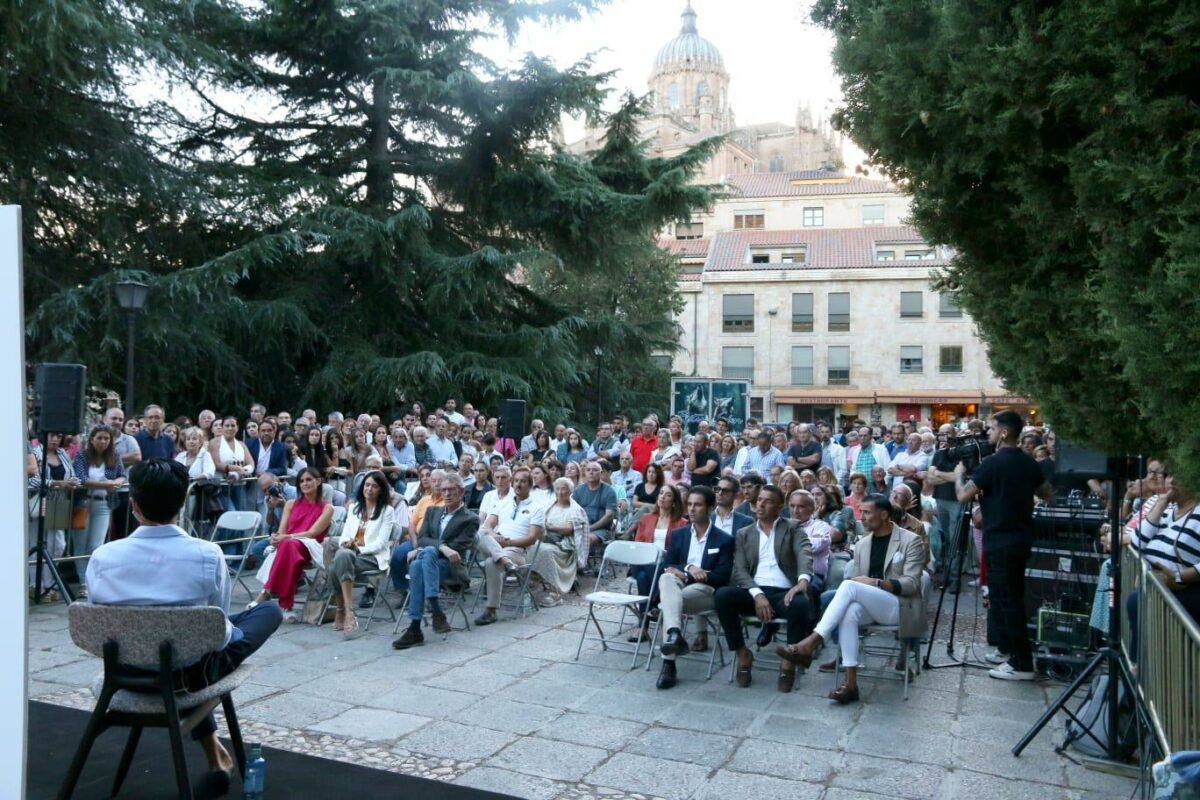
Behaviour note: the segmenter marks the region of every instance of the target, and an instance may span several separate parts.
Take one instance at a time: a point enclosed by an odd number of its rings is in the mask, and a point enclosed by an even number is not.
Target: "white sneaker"
[[[998,665],[1005,664],[1009,661],[1010,657],[1009,654],[1004,653],[996,649],[992,649],[984,657],[987,662]]]
[[[973,580],[969,581],[967,585],[972,588],[979,588],[979,582],[977,578]]]
[[[1020,671],[1015,669],[1011,663],[1006,663],[988,671],[989,676],[996,679],[1012,681],[1033,681],[1037,675],[1032,671]]]
[[[293,610],[289,610],[284,612],[282,621],[287,624],[293,624],[298,622],[299,618],[298,614]]]

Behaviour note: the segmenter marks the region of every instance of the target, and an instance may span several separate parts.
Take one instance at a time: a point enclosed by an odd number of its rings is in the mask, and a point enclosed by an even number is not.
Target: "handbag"
[[[44,507],[46,516],[45,527],[50,530],[64,530],[72,527],[73,519],[73,491],[54,489],[49,492],[46,498]],[[83,522],[86,527],[87,518],[85,514]]]
[[[89,507],[85,504],[74,509],[70,521],[70,530],[82,530],[87,528],[89,519]]]

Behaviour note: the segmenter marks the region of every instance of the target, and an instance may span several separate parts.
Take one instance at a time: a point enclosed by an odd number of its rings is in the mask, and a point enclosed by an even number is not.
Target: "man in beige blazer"
[[[925,547],[922,539],[893,523],[891,502],[884,495],[873,494],[866,497],[861,505],[863,526],[870,535],[857,542],[854,556],[856,577],[843,581],[812,633],[798,644],[777,648],[776,652],[784,660],[807,667],[818,647],[830,638],[836,628],[845,674],[845,682],[828,696],[842,705],[859,700],[857,677],[860,624],[899,625],[901,639],[921,637],[925,630],[925,615],[921,590],[921,576],[925,559]]]

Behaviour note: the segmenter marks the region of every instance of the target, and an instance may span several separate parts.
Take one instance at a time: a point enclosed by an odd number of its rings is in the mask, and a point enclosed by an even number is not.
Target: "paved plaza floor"
[[[580,661],[573,659],[587,608],[575,602],[441,638],[427,630],[426,645],[403,652],[391,650],[392,626],[384,614],[365,635],[347,641],[329,626],[285,625],[251,661],[256,673],[235,695],[247,740],[321,756],[537,799],[622,798],[801,800],[1013,798],[1129,798],[1135,781],[1091,771],[1052,751],[1063,727],[1058,719],[1017,759],[1009,749],[1062,688],[1052,683],[1015,684],[992,680],[981,670],[943,669],[917,675],[907,701],[900,682],[862,678],[863,702],[841,708],[825,698],[834,678],[813,670],[799,677],[793,694],[777,693],[772,669],[757,667],[751,689],[735,689],[725,668],[706,681],[704,664],[681,661],[679,685],[667,692],[655,689],[658,668],[629,670],[629,654],[602,651],[596,642],[586,643]],[[29,616],[30,698],[90,709],[87,686],[101,665],[70,642],[64,605],[32,607]]]

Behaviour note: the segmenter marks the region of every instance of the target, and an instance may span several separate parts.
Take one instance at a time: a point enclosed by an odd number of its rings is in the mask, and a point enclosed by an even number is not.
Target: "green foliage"
[[[1200,487],[1200,364],[1192,356],[1200,343],[1194,324],[1200,278],[1200,52],[1193,46],[1200,31],[1200,8],[1188,3],[1079,0],[1059,3],[902,0],[820,0],[813,19],[837,33],[836,59],[847,99],[836,120],[892,178],[911,188],[914,220],[931,240],[956,246],[960,256],[942,280],[962,290],[962,305],[972,314],[989,349],[992,367],[1011,389],[1031,396],[1065,437],[1115,453],[1167,453],[1190,485]]]
[[[673,347],[674,269],[652,246],[656,230],[707,202],[707,192],[686,183],[711,147],[668,160],[646,158],[635,133],[644,105],[630,97],[610,120],[608,144],[589,158],[572,157],[547,146],[564,112],[598,116],[606,78],[585,62],[562,69],[531,55],[511,73],[488,63],[475,50],[480,39],[538,19],[573,19],[593,8],[591,0],[281,0],[253,5],[227,0],[167,4],[128,1],[101,22],[114,39],[102,54],[63,47],[63,59],[112,62],[106,73],[72,89],[89,98],[108,98],[95,115],[112,122],[122,163],[94,177],[95,193],[80,199],[63,172],[51,175],[28,130],[0,129],[0,152],[18,151],[35,166],[2,173],[0,188],[32,209],[29,262],[47,276],[28,297],[30,357],[81,360],[101,382],[119,386],[125,328],[110,299],[118,274],[134,274],[151,283],[150,308],[139,326],[139,399],[153,397],[169,407],[239,409],[256,399],[281,407],[392,408],[407,400],[461,395],[488,409],[504,397],[519,397],[554,415],[592,416],[594,343],[614,340],[605,408],[644,407],[666,396],[665,377],[644,368],[650,350]],[[169,81],[175,106],[132,102],[135,66],[148,58],[155,81]],[[54,148],[83,126],[63,101],[58,128],[42,133]],[[48,92],[67,82],[60,74],[37,75],[31,57],[21,74]],[[108,5],[81,0],[61,0],[58,9],[104,17]],[[16,192],[24,169],[36,191],[58,193],[59,208],[47,213],[44,197]],[[70,240],[55,241],[53,215],[71,213]],[[91,140],[77,148],[87,170],[105,147]],[[102,221],[115,232],[101,241]]]

